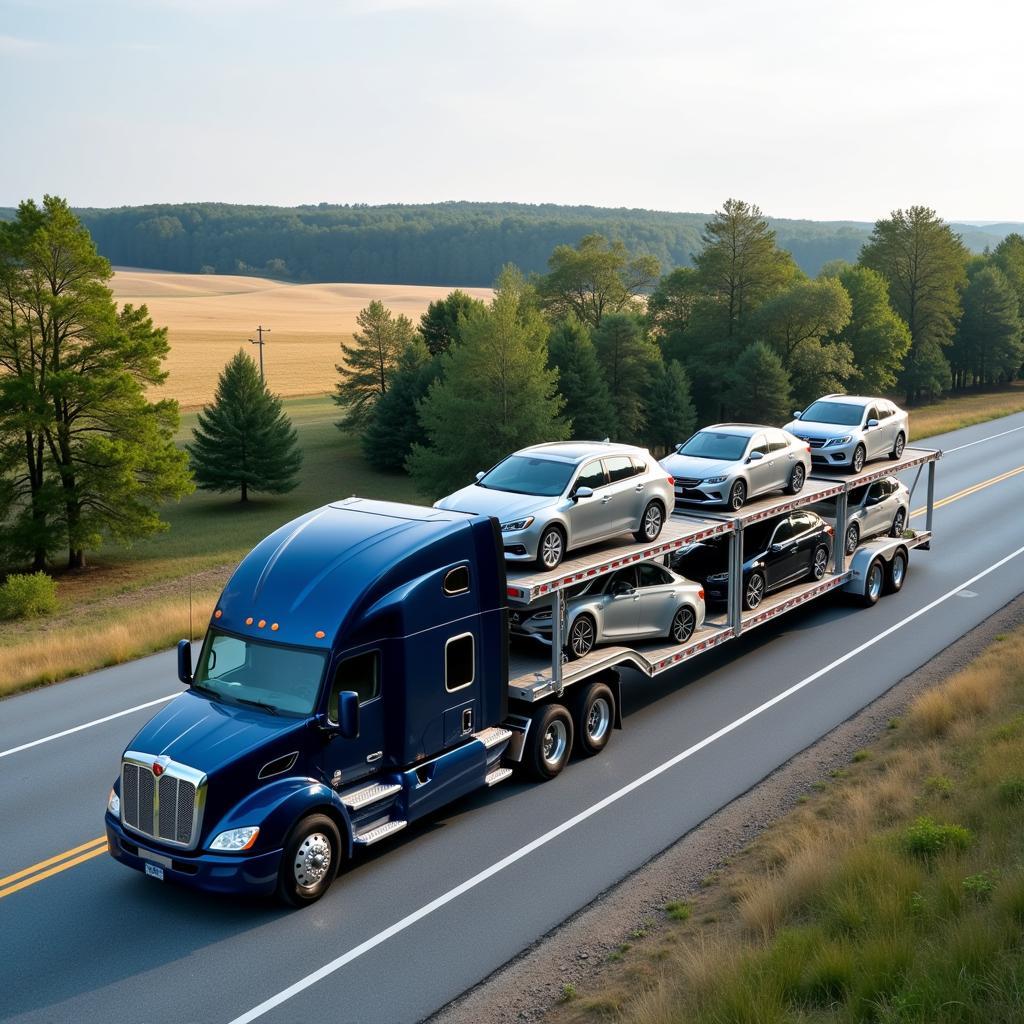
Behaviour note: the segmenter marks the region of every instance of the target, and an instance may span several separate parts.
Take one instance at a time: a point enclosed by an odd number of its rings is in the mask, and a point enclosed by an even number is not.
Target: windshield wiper
[[[275,715],[279,714],[279,709],[275,706],[266,702],[254,699],[250,699],[239,697],[233,698],[241,703],[252,706],[258,707],[267,711]]]
[[[208,694],[219,701],[223,701],[223,695],[214,689],[194,682],[191,685],[193,689],[200,691],[205,694]]]

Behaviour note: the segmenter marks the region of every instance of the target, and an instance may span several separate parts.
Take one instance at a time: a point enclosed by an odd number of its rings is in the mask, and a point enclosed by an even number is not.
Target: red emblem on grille
[[[152,769],[154,776],[158,777],[162,775],[164,771],[164,767],[158,762],[153,762]]]

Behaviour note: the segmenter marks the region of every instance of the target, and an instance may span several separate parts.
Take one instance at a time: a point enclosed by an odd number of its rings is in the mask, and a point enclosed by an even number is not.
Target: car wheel
[[[693,635],[696,627],[696,615],[693,609],[688,605],[684,605],[676,610],[671,624],[670,637],[674,642],[681,644],[688,642]]]
[[[565,544],[565,539],[562,529],[556,526],[549,526],[542,533],[538,546],[538,565],[543,569],[554,569],[560,564],[564,556]]]
[[[746,483],[742,480],[736,480],[729,492],[728,506],[735,512],[741,509],[745,503],[747,494]]]
[[[814,581],[818,581],[824,578],[827,569],[829,557],[829,552],[827,548],[823,546],[819,546],[815,550],[811,565],[811,575]]]
[[[583,687],[572,703],[572,714],[575,734],[576,752],[583,756],[593,756],[601,752],[610,740],[615,718],[615,699],[611,690],[605,683],[595,682],[587,686]]]
[[[321,814],[315,814],[302,819],[293,829],[285,845],[279,869],[277,893],[280,899],[294,907],[302,907],[314,903],[327,891],[337,872],[341,853],[341,840],[337,827],[331,818]]]
[[[888,594],[898,593],[902,588],[906,578],[908,567],[908,561],[907,554],[902,550],[895,552],[886,570],[884,591]]]
[[[584,657],[594,648],[596,641],[596,624],[592,617],[586,614],[581,614],[573,622],[569,629],[567,644],[567,650],[570,658],[574,660]]]
[[[640,529],[634,532],[634,536],[637,541],[643,543],[650,543],[657,539],[661,532],[664,524],[664,510],[660,502],[653,500],[645,507],[641,520]]]
[[[573,741],[573,721],[569,711],[561,704],[553,703],[538,706],[533,712],[521,763],[521,769],[536,781],[547,781],[558,775],[564,768],[570,757]]]
[[[847,556],[852,555],[856,550],[859,543],[860,535],[860,531],[859,526],[855,523],[851,523],[847,528],[845,536],[845,542],[844,549]]]
[[[900,431],[895,441],[893,449],[889,456],[890,460],[897,461],[902,457],[904,451],[906,442],[905,435]]]
[[[806,471],[802,463],[798,463],[794,466],[786,492],[791,495],[796,495],[803,489],[806,479]]]
[[[906,524],[906,512],[904,508],[899,508],[895,515],[890,530],[890,536],[896,538],[902,537]]]
[[[884,583],[884,568],[881,560],[876,558],[869,566],[865,578],[865,588],[861,598],[861,603],[868,606],[876,604],[882,594]]]
[[[855,449],[852,459],[851,466],[852,472],[859,473],[863,470],[866,459],[866,450],[863,444],[858,444]]]
[[[748,577],[744,586],[743,605],[748,610],[754,610],[759,606],[765,596],[766,585],[764,575],[758,571],[752,571]]]

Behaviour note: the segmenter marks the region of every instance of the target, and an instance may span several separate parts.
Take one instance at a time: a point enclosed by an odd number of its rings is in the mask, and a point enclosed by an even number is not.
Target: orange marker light
[[[253,617],[249,616],[251,617],[246,618],[245,623],[247,625],[252,625],[254,620],[253,621]]]
[[[316,639],[321,639],[325,637],[325,633],[323,630],[319,630],[314,634]]]
[[[275,622],[271,626],[271,630],[274,631],[278,631],[279,627],[279,624]]]
[[[266,620],[265,619],[261,619],[257,624],[258,628],[262,629],[263,628],[264,628],[266,624]]]
[[[214,614],[215,619],[218,619],[222,617],[222,611],[221,609],[217,609]]]

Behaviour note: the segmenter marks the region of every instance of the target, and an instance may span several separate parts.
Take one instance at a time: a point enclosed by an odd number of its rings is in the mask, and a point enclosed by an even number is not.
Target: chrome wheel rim
[[[862,447],[858,447],[855,451],[853,459],[853,465],[854,471],[859,473],[863,468],[865,462],[866,454]]]
[[[816,553],[814,559],[813,573],[815,579],[821,579],[824,575],[827,567],[828,555],[825,550],[819,549]]]
[[[737,482],[730,492],[730,505],[733,510],[738,510],[743,506],[745,499],[745,487],[741,482]]]
[[[678,643],[686,642],[692,635],[695,625],[695,617],[693,612],[690,608],[686,607],[678,610],[674,617],[672,627],[672,633],[674,640]]]
[[[546,533],[542,539],[542,548],[541,553],[544,564],[549,568],[553,568],[559,564],[562,556],[562,541],[561,534],[556,530],[551,530]]]
[[[655,539],[659,534],[661,530],[662,516],[660,507],[656,504],[651,503],[646,510],[644,518],[644,535],[649,540]]]
[[[305,889],[315,888],[327,874],[332,861],[332,853],[330,841],[324,833],[312,833],[303,840],[296,853],[293,869],[295,881],[298,886]]]
[[[566,751],[568,735],[565,723],[558,718],[549,724],[544,736],[542,747],[542,756],[545,763],[552,767],[556,767],[561,761]]]
[[[799,465],[794,469],[792,481],[792,489],[794,493],[796,493],[802,490],[805,480],[805,472],[802,465]]]
[[[609,728],[611,720],[611,709],[607,700],[602,697],[596,697],[591,705],[586,720],[585,726],[588,739],[593,742],[600,742],[606,734]]]
[[[746,590],[747,604],[749,609],[756,608],[760,603],[763,597],[764,591],[764,580],[758,575],[754,575],[748,581]]]
[[[846,554],[853,554],[857,546],[859,538],[859,530],[855,525],[851,525],[848,529],[846,535]]]
[[[905,573],[906,567],[904,559],[899,554],[893,558],[891,565],[891,577],[892,583],[895,589],[899,589],[902,585]]]
[[[870,571],[868,581],[868,595],[873,600],[877,599],[881,592],[883,575],[881,566],[876,561],[873,565]]]
[[[586,617],[575,620],[570,635],[570,643],[573,653],[577,657],[581,657],[590,651],[594,643],[594,628]]]
[[[894,537],[901,537],[903,532],[905,519],[904,514],[901,509],[894,519],[891,534]]]

